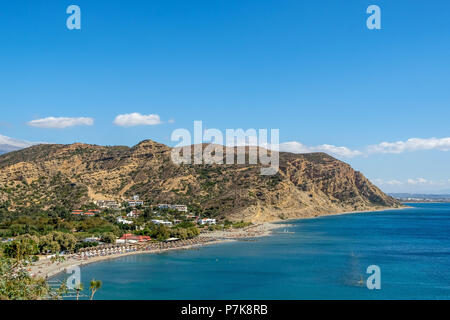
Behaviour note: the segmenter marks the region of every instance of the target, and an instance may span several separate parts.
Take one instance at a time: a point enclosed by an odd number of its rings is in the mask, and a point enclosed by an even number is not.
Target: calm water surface
[[[169,253],[130,256],[84,266],[81,270],[83,286],[87,289],[92,278],[103,280],[103,286],[96,294],[96,299],[450,299],[450,204],[414,204],[411,209],[333,216],[289,222],[293,225],[286,230],[294,233],[282,233],[283,229],[271,236],[252,241],[243,241],[215,245],[193,250],[167,252]],[[367,278],[366,269],[369,265],[378,265],[381,269],[381,290],[368,290],[365,284]],[[56,279],[64,279],[67,275],[58,275]]]

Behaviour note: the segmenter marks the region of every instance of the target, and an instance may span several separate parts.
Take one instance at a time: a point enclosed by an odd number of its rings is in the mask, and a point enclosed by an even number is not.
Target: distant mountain
[[[5,144],[0,144],[0,154],[8,153],[9,152],[18,150],[22,149],[22,148]]]
[[[62,206],[70,210],[95,200],[118,200],[128,199],[137,194],[149,204],[168,203],[188,204],[206,216],[224,217],[231,220],[262,221],[273,221],[288,218],[310,217],[319,215],[353,211],[371,210],[401,206],[398,201],[382,192],[359,172],[355,171],[347,164],[324,153],[294,154],[280,151],[280,168],[277,174],[272,176],[260,176],[261,164],[249,165],[177,165],[171,161],[171,147],[147,140],[131,148],[124,146],[107,147],[87,144],[57,145],[53,144],[38,145],[0,156],[0,202],[7,202],[12,210],[22,207],[48,208],[52,206]]]
[[[18,150],[29,147],[36,144],[37,143],[34,143],[22,140],[14,139],[6,136],[0,135],[0,154],[2,154]]]
[[[422,201],[427,202],[450,202],[450,194],[425,194],[405,193],[391,193],[389,195],[401,201],[410,202],[418,202]]]

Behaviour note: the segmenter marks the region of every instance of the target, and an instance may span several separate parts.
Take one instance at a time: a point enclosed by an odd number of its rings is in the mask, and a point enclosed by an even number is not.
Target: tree
[[[151,237],[160,240],[164,240],[170,237],[170,233],[168,228],[166,226],[162,225],[156,225],[151,232]]]
[[[102,234],[101,239],[102,242],[107,243],[115,243],[116,241],[116,236],[111,232],[106,233]]]
[[[73,251],[77,242],[77,241],[76,237],[71,234],[60,232],[54,232],[49,235],[54,238],[52,239],[55,241],[60,245],[60,249],[63,251]]]
[[[0,300],[34,300],[41,299],[48,295],[50,290],[44,279],[33,279],[28,273],[26,269],[28,265],[27,261],[3,257],[4,258],[0,258]]]
[[[30,239],[21,239],[11,242],[4,246],[0,246],[0,300],[27,300],[50,299],[60,299],[66,291],[64,284],[56,290],[52,290],[48,285],[44,279],[31,277],[27,270],[33,260],[34,251],[37,247],[36,243],[32,243]]]
[[[90,300],[93,300],[94,295],[98,289],[99,290],[102,286],[102,282],[99,280],[92,279],[90,283],[90,285],[91,295]]]
[[[39,241],[39,249],[41,253],[56,253],[60,252],[60,245],[49,236],[43,236],[45,237],[41,237]]]
[[[33,237],[29,236],[28,237],[24,237],[6,244],[4,248],[3,247],[3,252],[5,256],[11,258],[19,260],[17,261],[25,260],[26,258],[36,254],[39,252],[38,245]]]
[[[79,300],[79,295],[80,291],[83,291],[84,289],[83,283],[79,282],[78,282],[75,287],[74,290],[75,288],[76,294],[76,300]]]
[[[53,263],[57,262],[55,263],[61,263],[65,261],[66,260],[64,256],[60,256],[59,254],[52,256],[50,259],[51,262]]]
[[[40,253],[58,253],[61,251],[74,251],[77,241],[76,237],[71,234],[67,233],[59,232],[53,232],[49,234],[40,238],[39,243]]]

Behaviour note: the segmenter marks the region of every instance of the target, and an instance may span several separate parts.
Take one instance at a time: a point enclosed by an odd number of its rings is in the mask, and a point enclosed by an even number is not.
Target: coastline
[[[406,206],[406,205],[402,207],[393,207],[381,208],[373,210],[369,210],[353,211],[347,211],[334,214],[325,215],[321,215],[313,218],[317,218],[327,216],[343,215],[350,214],[367,213],[380,212],[394,210],[401,210],[413,208],[410,206]]]
[[[64,262],[51,262],[49,258],[42,259],[37,262],[31,267],[29,271],[33,277],[38,277],[48,279],[64,271],[69,268],[77,266],[83,266],[88,264],[110,260],[132,255],[145,254],[155,254],[178,250],[189,250],[215,244],[227,243],[249,238],[255,238],[269,236],[273,230],[289,226],[288,224],[270,223],[263,223],[240,229],[234,229],[227,231],[214,231],[201,234],[196,238],[202,241],[196,244],[191,244],[151,250],[138,250],[124,253],[98,256],[87,258],[76,258],[75,255],[68,256]]]
[[[395,210],[400,210],[409,209],[413,208],[413,207],[405,205],[401,207],[392,207],[378,208],[371,210],[346,211],[331,213],[320,213],[316,215],[312,216],[305,216],[294,218],[289,218],[282,220],[272,222],[270,223],[285,222],[308,219],[314,219],[327,217],[332,216],[337,216],[350,214],[369,213],[373,213],[386,211]]]
[[[177,250],[188,250],[210,245],[231,242],[251,238],[257,238],[271,235],[275,229],[285,228],[290,226],[289,221],[320,218],[323,217],[362,213],[378,212],[390,210],[399,210],[412,208],[408,206],[397,208],[382,208],[373,210],[351,211],[323,214],[319,214],[315,216],[292,218],[271,222],[264,222],[240,229],[224,230],[219,230],[203,233],[196,238],[202,241],[198,243],[151,250],[139,250],[123,253],[91,257],[89,258],[76,258],[72,255],[62,262],[50,262],[50,259],[41,259],[31,267],[29,271],[33,277],[39,277],[47,279],[52,277],[64,271],[69,268],[77,266],[83,266],[88,264],[110,260],[132,255],[143,254],[155,254]]]
[[[203,244],[189,245],[173,248],[168,248],[160,250],[140,250],[119,254],[115,254],[104,256],[99,256],[86,259],[82,260],[70,257],[63,262],[57,263],[52,263],[46,266],[44,263],[48,262],[49,259],[42,260],[43,263],[34,265],[31,269],[32,276],[42,277],[47,279],[57,275],[58,274],[63,272],[67,269],[77,266],[83,266],[94,263],[99,262],[110,260],[133,255],[146,254],[154,254],[177,250],[187,250],[202,247],[208,245],[230,242],[235,240],[219,240],[215,241],[212,241],[207,244]]]

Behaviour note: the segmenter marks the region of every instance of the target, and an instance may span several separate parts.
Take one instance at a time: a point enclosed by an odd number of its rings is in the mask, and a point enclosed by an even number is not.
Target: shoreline
[[[314,216],[310,216],[294,218],[289,218],[282,220],[270,222],[269,223],[287,222],[292,221],[308,219],[315,219],[334,216],[346,215],[350,214],[369,213],[373,213],[386,211],[395,210],[399,210],[410,209],[414,207],[410,206],[405,205],[401,207],[391,207],[381,208],[373,210],[367,210],[351,211],[347,211],[332,213],[326,213],[318,214]]]
[[[72,267],[79,266],[84,266],[88,264],[110,260],[133,255],[144,254],[155,254],[179,250],[188,250],[216,244],[226,243],[241,240],[269,236],[273,230],[289,226],[288,224],[262,223],[239,229],[233,229],[229,231],[224,231],[220,230],[207,232],[199,235],[196,239],[201,242],[193,244],[189,244],[178,246],[176,242],[174,247],[169,247],[160,249],[146,250],[135,250],[130,252],[115,254],[103,255],[87,258],[77,258],[75,254],[68,257],[62,262],[51,262],[49,258],[41,259],[32,266],[29,271],[33,277],[38,277],[48,279],[57,275]],[[144,246],[149,244],[135,244],[135,246]]]
[[[66,261],[59,263],[53,263],[47,266],[34,266],[31,268],[32,276],[37,276],[42,277],[48,280],[48,279],[57,275],[63,272],[69,268],[77,266],[81,267],[89,264],[111,260],[134,255],[147,254],[155,254],[167,252],[177,250],[188,250],[201,247],[208,245],[231,242],[236,240],[218,240],[207,243],[188,245],[179,247],[151,250],[138,250],[120,254],[115,254],[103,256],[98,256],[90,258],[83,260],[76,259],[69,257]],[[44,262],[48,262],[47,259],[41,261]]]
[[[329,216],[339,215],[352,214],[363,213],[367,213],[380,212],[393,210],[394,211],[408,209],[413,208],[410,206],[406,206],[406,205],[402,207],[393,207],[383,208],[372,210],[351,211],[347,211],[339,213],[334,214],[330,214]],[[322,216],[314,217],[315,218],[323,217],[328,215],[320,215]]]
[[[201,242],[197,243],[151,250],[135,250],[130,252],[115,254],[103,255],[87,258],[77,258],[73,255],[69,256],[65,261],[52,264],[48,258],[40,260],[32,266],[29,270],[32,276],[48,279],[57,275],[72,267],[79,266],[84,266],[88,264],[110,260],[132,255],[145,254],[155,254],[178,250],[189,250],[215,244],[225,243],[252,238],[258,238],[273,235],[273,230],[290,227],[289,221],[308,219],[313,219],[330,216],[336,216],[350,214],[378,212],[392,210],[400,210],[412,208],[408,206],[397,208],[382,208],[373,210],[351,211],[341,212],[326,214],[319,214],[316,216],[292,218],[277,221],[260,223],[242,229],[222,230],[211,231],[199,235],[196,239]]]

